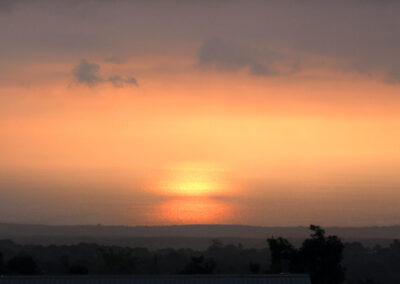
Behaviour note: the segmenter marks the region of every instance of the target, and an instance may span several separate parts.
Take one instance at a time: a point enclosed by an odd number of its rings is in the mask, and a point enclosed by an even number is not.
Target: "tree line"
[[[246,248],[240,244],[224,244],[218,240],[214,240],[206,250],[178,249],[166,248],[153,251],[143,248],[111,246],[83,243],[75,245],[52,245],[48,246],[32,245],[19,245],[10,240],[0,240],[0,274],[19,275],[46,274],[50,275],[81,274],[247,274],[270,273],[306,273],[310,275],[313,284],[329,284],[344,283],[353,284],[400,283],[400,244],[398,240],[393,241],[389,247],[366,247],[357,242],[349,243],[344,243],[336,236],[326,236],[325,231],[318,226],[310,225],[311,232],[310,237],[304,240],[300,247],[296,247],[286,239],[281,237],[267,239],[266,247],[262,249]]]

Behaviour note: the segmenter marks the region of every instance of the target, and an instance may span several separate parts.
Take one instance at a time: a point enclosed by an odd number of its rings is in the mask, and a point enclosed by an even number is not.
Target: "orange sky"
[[[168,41],[157,32],[154,38],[137,29],[139,40],[137,49],[127,50],[131,39],[124,36],[125,17],[107,27],[114,32],[115,45],[92,48],[91,43],[82,47],[55,45],[59,42],[50,40],[41,50],[39,42],[24,34],[19,39],[5,30],[0,30],[0,36],[8,40],[5,49],[9,57],[0,56],[0,222],[48,223],[48,224],[133,224],[242,223],[252,225],[306,225],[314,222],[322,225],[398,225],[400,194],[400,84],[383,79],[393,67],[383,57],[377,57],[374,67],[363,58],[353,57],[338,47],[342,53],[338,58],[326,48],[325,53],[294,44],[287,48],[283,40],[274,39],[268,47],[283,53],[278,56],[273,53],[264,55],[264,43],[247,37],[238,47],[220,54],[219,48],[227,48],[224,42],[204,41],[205,38],[224,38],[218,29],[213,35],[206,26],[191,26],[204,34],[198,38],[181,30],[163,14],[161,19],[170,25],[172,38]],[[0,15],[0,21],[7,26],[24,16],[37,19],[37,38],[59,39],[47,32],[39,33],[49,28],[44,24],[54,18],[53,10],[27,12],[28,7],[16,6]],[[86,22],[79,15],[62,14],[60,22],[66,23],[66,30],[76,17],[82,25],[82,35],[95,35],[96,40],[105,40],[105,31]],[[101,21],[102,5],[97,12],[88,16],[94,22]],[[33,44],[25,53],[19,43],[24,40]],[[294,67],[293,54],[301,58],[302,68]],[[106,19],[117,19],[118,7]],[[165,52],[157,45],[165,40]],[[272,54],[278,58],[268,63]],[[181,8],[187,12],[188,7],[181,3]],[[140,7],[150,13],[146,5]],[[211,9],[208,4],[200,9]],[[16,48],[9,47],[14,40]],[[147,27],[158,31],[159,27]]]

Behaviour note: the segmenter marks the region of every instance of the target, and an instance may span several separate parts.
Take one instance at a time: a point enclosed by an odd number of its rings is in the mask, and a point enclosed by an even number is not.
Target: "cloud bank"
[[[61,1],[39,0],[35,1],[17,0],[5,0],[0,6],[1,16],[0,36],[2,40],[0,47],[0,60],[23,66],[27,62],[42,59],[52,60],[62,57],[85,58],[89,53],[105,59],[108,54],[115,54],[121,58],[149,56],[174,56],[191,52],[196,58],[199,66],[226,71],[248,70],[249,74],[267,76],[285,76],[307,66],[307,57],[320,58],[341,63],[337,71],[372,75],[387,83],[400,84],[400,1],[380,0],[351,0],[325,1],[315,0],[295,1],[289,0],[255,1],[150,1],[115,1],[71,0]],[[108,58],[108,62],[119,63],[119,58]],[[276,67],[282,64],[287,66],[285,72]]]

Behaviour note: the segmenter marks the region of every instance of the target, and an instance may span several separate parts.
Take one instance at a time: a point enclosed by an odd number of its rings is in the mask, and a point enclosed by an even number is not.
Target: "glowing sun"
[[[165,178],[162,180],[160,188],[162,192],[169,195],[184,196],[207,196],[218,195],[224,192],[227,188],[222,169],[206,163],[184,163],[169,169]]]

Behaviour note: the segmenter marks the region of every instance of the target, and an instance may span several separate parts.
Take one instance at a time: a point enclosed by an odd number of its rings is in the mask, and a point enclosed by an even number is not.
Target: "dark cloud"
[[[73,73],[74,77],[78,83],[85,84],[90,87],[92,87],[106,81],[111,83],[115,87],[124,87],[125,85],[129,85],[138,86],[137,80],[133,77],[124,78],[119,75],[114,75],[110,77],[106,80],[101,77],[99,73],[100,67],[98,64],[93,63],[89,63],[86,59],[82,59],[80,63],[74,68]]]
[[[117,75],[111,77],[107,80],[110,82],[116,87],[123,87],[125,81],[121,76]]]
[[[223,41],[219,39],[213,39],[205,42],[200,48],[198,54],[198,62],[200,66],[212,66],[221,69],[234,71],[250,65],[254,64],[256,55],[254,51],[244,49],[244,48]]]
[[[103,80],[99,75],[100,66],[94,63],[90,63],[84,59],[74,68],[73,73],[74,77],[76,78],[79,83],[87,84],[89,86],[93,86],[103,82]]]
[[[130,77],[126,79],[126,83],[129,84],[139,86],[139,85],[137,81],[134,77]]]
[[[251,75],[267,76],[295,74],[299,69],[299,61],[287,54],[275,52],[267,48],[261,49],[250,48],[241,44],[237,44],[219,39],[212,39],[203,43],[198,52],[198,63],[199,67],[209,67],[227,71],[234,71],[246,68]]]
[[[134,77],[124,78],[118,75],[115,75],[111,77],[107,80],[110,82],[116,87],[122,87],[125,85],[131,85],[138,86],[138,82],[137,81]]]

